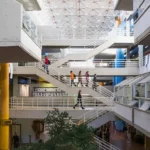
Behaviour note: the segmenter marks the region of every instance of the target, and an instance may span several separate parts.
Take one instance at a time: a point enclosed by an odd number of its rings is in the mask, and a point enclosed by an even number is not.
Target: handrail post
[[[38,97],[37,99],[37,111],[38,109]]]
[[[33,97],[32,99],[32,109],[33,107]]]
[[[17,100],[17,111],[18,109],[18,98]]]
[[[22,111],[23,109],[23,96],[22,98]]]
[[[50,99],[48,97],[48,110],[50,109],[50,105],[49,102],[50,104]]]

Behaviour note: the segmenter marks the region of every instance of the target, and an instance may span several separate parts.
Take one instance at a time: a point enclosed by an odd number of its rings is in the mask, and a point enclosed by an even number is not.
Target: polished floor
[[[125,132],[120,132],[115,130],[115,128],[111,128],[110,130],[111,134],[110,139],[111,141],[110,142],[117,147],[121,149],[119,150],[144,150],[144,145],[138,144],[134,142],[132,142],[128,140]]]

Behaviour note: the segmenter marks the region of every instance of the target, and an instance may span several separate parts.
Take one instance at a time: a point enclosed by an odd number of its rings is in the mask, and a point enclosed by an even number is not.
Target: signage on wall
[[[54,87],[55,88],[45,87],[47,88],[35,87],[33,92],[33,96],[35,97],[39,97],[39,96],[43,97],[58,96],[67,96],[67,95],[64,91],[60,90],[59,89]]]

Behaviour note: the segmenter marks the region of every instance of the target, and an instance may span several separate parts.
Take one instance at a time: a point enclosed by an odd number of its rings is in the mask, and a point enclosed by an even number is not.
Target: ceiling
[[[101,37],[106,37],[109,31],[111,31],[114,26],[115,22],[115,16],[119,14],[119,11],[114,11],[114,4],[113,0],[38,0],[39,4],[41,8],[41,11],[31,11],[27,13],[32,17],[32,18],[34,22],[38,25],[43,35],[43,37],[46,37],[50,39],[98,39]]]

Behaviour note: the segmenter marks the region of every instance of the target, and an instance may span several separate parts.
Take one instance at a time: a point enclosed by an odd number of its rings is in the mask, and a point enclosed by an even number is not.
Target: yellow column
[[[9,124],[8,126],[9,118],[9,64],[7,63],[2,63],[4,64],[0,64],[0,150],[9,150]]]

